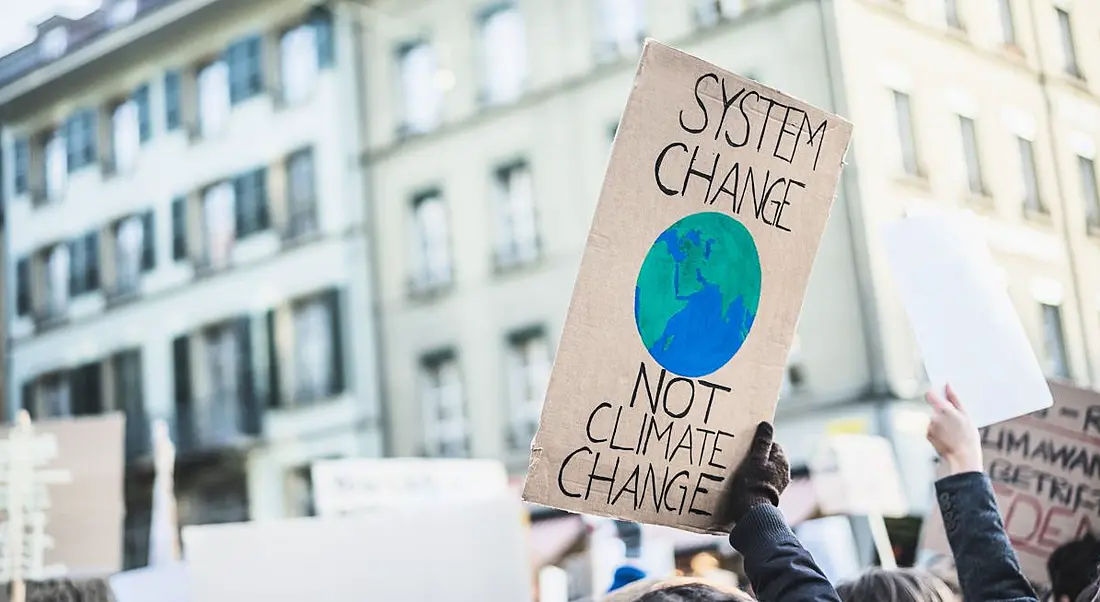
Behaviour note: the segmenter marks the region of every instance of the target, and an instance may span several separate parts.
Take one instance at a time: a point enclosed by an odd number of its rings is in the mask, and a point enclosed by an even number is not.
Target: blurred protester
[[[1078,540],[1066,543],[1053,552],[1047,562],[1047,566],[1051,587],[1052,602],[1075,602],[1097,577],[1100,566],[1100,541],[1090,533]]]
[[[939,555],[925,567],[926,571],[939,579],[951,590],[955,601],[962,602],[961,589],[959,585],[958,576],[953,558],[949,555]]]
[[[839,586],[836,590],[843,602],[955,602],[956,596],[942,580],[927,572],[911,569],[896,569],[890,570],[872,569],[857,579]]]
[[[603,598],[600,602],[754,602],[752,597],[738,589],[711,583],[706,583],[690,578],[676,578],[665,580],[646,580],[633,583]]]
[[[943,397],[930,391],[925,397],[934,410],[929,424],[927,437],[947,466],[949,475],[936,482],[935,486],[948,540],[953,554],[964,600],[979,602],[1021,602],[1036,601],[1037,597],[1028,580],[1024,577],[1001,520],[990,480],[984,473],[980,436],[952,389],[948,386]]]
[[[629,565],[618,567],[614,574],[612,583],[608,591],[611,592],[618,590],[629,584],[645,579],[646,575],[644,571],[637,567]]]
[[[721,564],[719,560],[715,555],[708,552],[702,552],[692,557],[691,564],[692,575],[710,583],[724,586],[732,588],[738,588],[739,583],[737,575],[731,571],[726,570],[721,568]]]
[[[1087,586],[1076,598],[1074,602],[1100,602],[1100,578],[1099,578]]]
[[[25,602],[115,602],[115,598],[106,580],[101,578],[81,580],[63,578],[39,581],[25,581]],[[7,584],[9,591],[11,586]]]

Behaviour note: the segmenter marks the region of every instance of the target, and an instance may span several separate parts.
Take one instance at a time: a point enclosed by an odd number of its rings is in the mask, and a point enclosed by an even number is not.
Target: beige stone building
[[[883,260],[879,224],[910,212],[944,207],[977,212],[1038,355],[1051,375],[1090,384],[1100,364],[1100,311],[1095,153],[1100,136],[1100,6],[1086,1],[807,0],[703,1],[586,0],[463,2],[368,2],[365,11],[368,118],[363,159],[371,184],[366,197],[378,247],[386,399],[394,454],[499,456],[521,471],[618,117],[624,104],[643,37],[657,38],[848,117],[857,127],[837,202],[814,269],[779,409],[779,431],[797,463],[805,463],[826,432],[874,432],[891,437],[899,454],[915,512],[926,506],[930,448],[924,443],[923,370]]]

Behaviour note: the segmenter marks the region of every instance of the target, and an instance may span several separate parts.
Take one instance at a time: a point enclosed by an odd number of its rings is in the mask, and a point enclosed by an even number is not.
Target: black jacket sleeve
[[[731,531],[730,544],[744,556],[744,567],[758,599],[762,602],[839,602],[839,596],[807,550],[803,547],[785,521],[778,509],[768,504],[754,506]]]
[[[948,476],[936,482],[937,497],[949,543],[956,562],[960,585],[965,600],[989,602],[1037,602],[1037,596],[1024,576],[1001,519],[990,480],[984,473],[971,472]]]

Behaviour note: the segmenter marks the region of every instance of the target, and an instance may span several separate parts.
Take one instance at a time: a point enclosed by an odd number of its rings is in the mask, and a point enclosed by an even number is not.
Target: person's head
[[[837,590],[842,602],[954,602],[955,596],[944,582],[927,572],[910,569],[900,569],[890,570],[872,569],[857,579],[840,585]]]
[[[1055,550],[1048,559],[1047,567],[1051,585],[1051,596],[1055,602],[1075,602],[1076,598],[1095,580],[1100,564],[1100,541],[1090,533],[1078,540],[1067,543]]]
[[[1099,577],[1091,583],[1077,596],[1075,602],[1096,602],[1100,601],[1100,577]]]
[[[940,555],[930,562],[924,568],[927,572],[941,580],[952,592],[957,600],[962,600],[961,589],[959,584],[957,570],[952,556],[948,555]]]
[[[633,583],[604,597],[600,602],[755,602],[751,596],[735,588],[729,588],[695,579],[679,578],[660,581],[652,580]]]
[[[707,552],[701,552],[693,557],[690,563],[692,571],[696,575],[704,575],[709,572],[720,568],[720,562],[714,555]]]

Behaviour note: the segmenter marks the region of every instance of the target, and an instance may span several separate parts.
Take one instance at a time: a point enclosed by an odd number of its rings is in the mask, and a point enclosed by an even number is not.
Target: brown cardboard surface
[[[1034,582],[1049,583],[1045,562],[1058,546],[1100,529],[1097,511],[1100,504],[1100,393],[1053,382],[1049,385],[1054,399],[1053,408],[987,427],[982,433],[985,469],[992,479],[1002,517],[1025,574]],[[922,533],[921,548],[931,552],[950,554],[938,509],[932,512]]]
[[[852,126],[842,119],[654,41],[647,41],[630,97],[618,130],[533,445],[529,474],[524,488],[524,500],[584,513],[703,531],[720,530],[711,517],[726,477],[744,455],[758,422],[772,419],[806,284],[834,198]],[[744,259],[735,259],[740,278],[732,285],[751,308],[759,285],[757,310],[742,344],[731,357],[709,354],[709,363],[690,359],[692,338],[665,333],[647,347],[635,318],[636,288],[640,270],[662,233],[688,216],[738,232],[733,238],[711,238],[706,243],[706,258],[711,259],[711,241],[736,239],[740,243],[715,243],[717,262],[731,261],[729,253],[749,258],[744,240],[751,240],[759,259],[759,277],[743,270]],[[681,279],[691,280],[691,270],[678,267],[663,282],[679,296]],[[692,251],[697,259],[703,251],[702,241]],[[662,365],[691,366],[690,370],[663,368]],[[721,307],[734,311],[724,296]],[[658,363],[653,354],[666,352]]]
[[[53,434],[57,439],[58,455],[43,468],[69,470],[71,482],[49,486],[51,505],[46,533],[54,539],[54,547],[46,551],[45,565],[64,564],[70,575],[106,575],[122,569],[122,541],[124,513],[123,483],[124,469],[124,417],[120,412],[100,416],[69,419],[48,420],[34,423],[35,432]],[[0,438],[6,438],[11,427],[5,425],[0,431]]]

